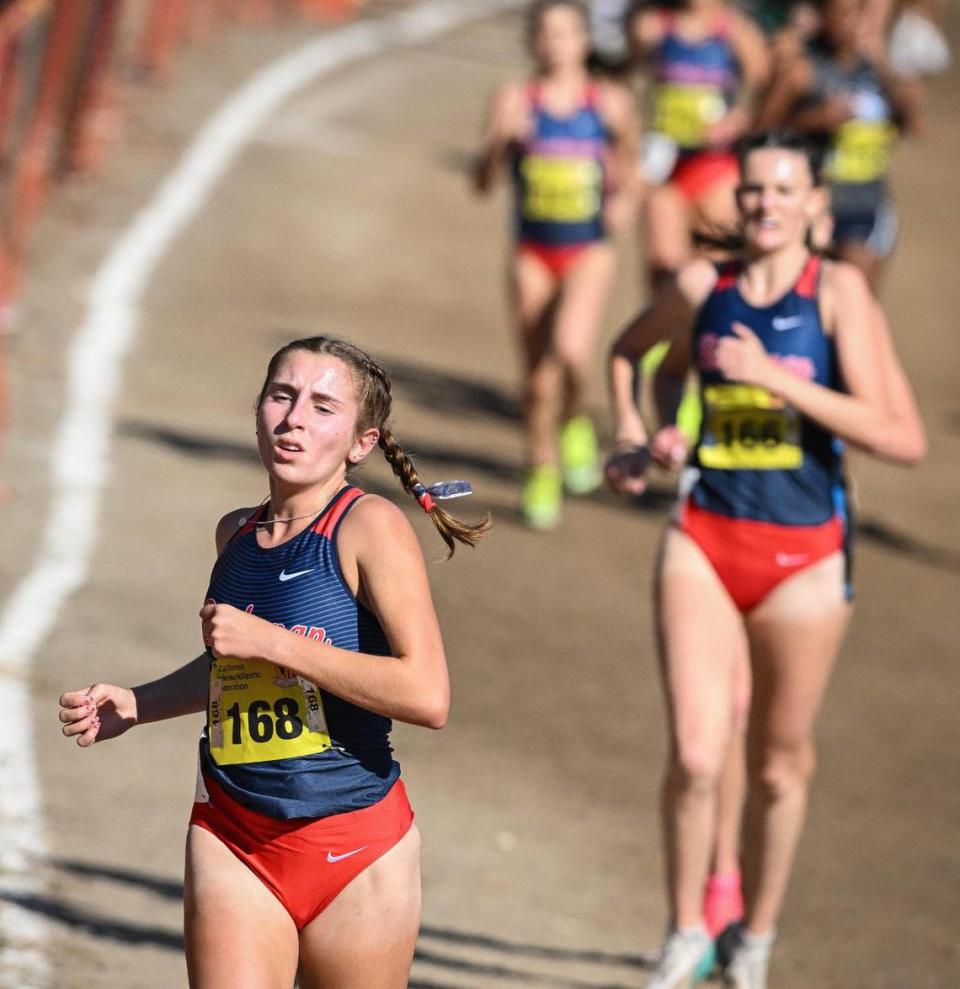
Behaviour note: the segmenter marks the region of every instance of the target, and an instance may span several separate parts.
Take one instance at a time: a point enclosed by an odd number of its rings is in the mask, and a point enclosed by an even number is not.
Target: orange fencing
[[[138,84],[167,78],[173,70],[177,53],[186,43],[212,43],[219,29],[230,21],[255,27],[284,17],[333,22],[353,17],[363,0],[0,0],[0,342],[12,325],[29,232],[42,209],[52,184],[71,171],[96,169],[122,129],[123,106],[135,97]],[[7,412],[3,355],[0,351],[0,437],[2,441]]]
[[[9,320],[28,232],[42,207],[51,183],[69,171],[94,169],[118,135],[122,123],[123,87],[135,78],[163,79],[171,73],[178,50],[187,42],[209,42],[228,19],[257,26],[285,16],[332,22],[353,16],[359,0],[5,0],[0,0],[0,324]]]

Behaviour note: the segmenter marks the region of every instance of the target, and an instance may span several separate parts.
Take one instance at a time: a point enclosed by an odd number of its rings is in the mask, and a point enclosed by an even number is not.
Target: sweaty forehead
[[[769,181],[794,184],[810,184],[811,180],[809,165],[804,154],[793,150],[772,148],[770,149],[759,149],[750,154],[745,162],[744,177],[745,181]]]
[[[315,354],[305,350],[295,350],[284,356],[277,368],[274,377],[274,381],[292,385],[300,389],[306,388],[343,399],[354,396],[355,388],[354,381],[349,369],[343,361],[329,354]]]

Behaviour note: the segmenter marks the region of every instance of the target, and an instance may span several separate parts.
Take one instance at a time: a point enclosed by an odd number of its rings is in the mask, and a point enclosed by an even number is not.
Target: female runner
[[[536,67],[531,81],[506,83],[494,97],[474,175],[477,191],[487,193],[504,165],[511,165],[515,188],[516,243],[509,269],[511,305],[517,321],[523,357],[527,468],[520,500],[524,519],[532,528],[549,529],[559,522],[564,485],[571,494],[586,494],[602,482],[593,424],[583,412],[583,394],[595,342],[613,282],[615,255],[608,237],[632,220],[636,190],[636,128],[631,100],[626,90],[613,82],[593,80],[586,69],[590,47],[588,10],[580,0],[539,0],[528,9],[527,36]]]
[[[830,207],[834,220],[833,241],[839,256],[861,268],[875,292],[879,285],[885,262],[895,247],[898,222],[887,182],[891,153],[898,131],[915,129],[916,100],[895,75],[861,51],[861,0],[822,0],[822,29],[802,53],[779,72],[765,99],[758,116],[758,126],[765,128],[786,124],[820,142],[826,153],[824,173],[830,184]]]
[[[406,491],[416,497],[452,551],[455,539],[473,545],[490,522],[467,526],[438,508],[387,425],[392,401],[386,372],[362,351],[343,341],[317,336],[289,343],[272,357],[258,401],[256,426],[259,452],[269,477],[269,498],[263,506],[229,512],[216,527],[217,558],[200,618],[206,653],[161,680],[130,689],[103,683],[62,695],[60,719],[82,747],[118,736],[133,726],[206,710],[208,720],[200,739],[198,785],[186,847],[185,936],[190,985],[205,987],[308,987],[405,987],[419,924],[419,837],[388,739],[392,718],[440,729],[447,718],[449,690],[445,658],[419,545],[403,514],[389,502],[348,484],[346,475],[378,445]]]
[[[726,976],[737,989],[764,989],[771,946],[805,810],[814,761],[811,730],[848,620],[845,502],[841,446],[847,442],[901,463],[914,463],[924,455],[924,442],[907,389],[862,275],[846,263],[822,261],[806,247],[809,226],[823,209],[816,158],[799,139],[775,132],[752,139],[741,154],[742,178],[737,197],[744,245],[741,259],[717,266],[701,260],[687,265],[648,310],[627,326],[612,350],[611,377],[618,448],[608,465],[608,481],[618,491],[638,493],[649,458],[647,435],[634,398],[637,360],[663,338],[688,355],[700,378],[705,417],[677,517],[665,534],[658,565],[656,600],[659,644],[672,742],[663,793],[670,928],[650,989],[686,986],[713,945],[701,922],[702,895],[714,838],[717,783],[731,737],[741,664],[749,660],[752,692],[747,751],[749,786],[744,835],[745,922],[725,945]]]
[[[678,0],[640,7],[629,22],[628,31],[635,54],[651,66],[651,133],[646,137],[648,168],[652,159],[664,159],[647,174],[648,180],[663,182],[650,189],[646,201],[647,260],[654,289],[693,256],[692,233],[697,229],[731,228],[735,221],[734,192],[738,176],[733,143],[750,129],[753,118],[753,100],[768,77],[769,61],[765,40],[755,25],[725,0]]]

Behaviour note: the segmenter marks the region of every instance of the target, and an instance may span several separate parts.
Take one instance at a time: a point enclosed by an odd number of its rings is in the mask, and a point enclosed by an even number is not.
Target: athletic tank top
[[[707,146],[707,128],[722,118],[733,104],[740,77],[739,64],[730,39],[731,22],[729,16],[722,12],[715,18],[709,34],[698,41],[687,40],[678,33],[675,14],[669,11],[662,11],[663,36],[653,57],[653,83],[651,95],[652,117],[652,130],[668,137],[684,152],[694,152]]]
[[[586,89],[582,105],[567,116],[555,116],[543,105],[540,85],[532,84],[527,90],[533,124],[530,134],[518,147],[514,159],[517,239],[547,246],[561,246],[593,242],[604,238],[603,212],[606,162],[611,135],[598,109],[599,86],[591,82]]]
[[[791,372],[829,388],[840,389],[838,365],[833,340],[823,330],[817,301],[821,259],[812,255],[792,289],[770,306],[756,307],[745,301],[736,285],[743,263],[731,262],[718,265],[718,280],[699,312],[693,330],[694,363],[699,373],[703,418],[700,436],[692,456],[695,480],[690,496],[698,507],[727,516],[796,526],[821,524],[835,515],[837,492],[843,488],[842,448],[830,433],[763,388],[726,380],[716,366],[716,347],[721,338],[733,335],[732,323],[741,321],[759,337],[769,356]]]
[[[272,663],[224,658],[211,661],[207,723],[199,741],[202,771],[245,807],[277,819],[326,817],[372,805],[384,797],[400,774],[389,743],[391,720],[357,706]],[[378,620],[352,595],[341,574],[336,545],[339,526],[364,492],[348,485],[336,494],[316,519],[298,536],[269,550],[258,546],[255,522],[267,513],[263,507],[231,538],[213,567],[206,602],[228,604],[276,624],[296,634],[348,650],[386,656],[391,650]]]
[[[850,66],[841,65],[823,44],[814,42],[807,49],[813,72],[813,84],[810,98],[806,103],[818,103],[832,97],[845,96],[852,100],[854,117],[840,125],[834,132],[820,135],[825,149],[824,175],[832,183],[862,184],[882,182],[888,172],[891,152],[897,133],[891,106],[878,72],[870,61],[862,57]]]

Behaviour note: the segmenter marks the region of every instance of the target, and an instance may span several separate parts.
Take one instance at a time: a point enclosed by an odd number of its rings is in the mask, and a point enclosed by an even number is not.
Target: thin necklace
[[[256,521],[251,523],[256,526],[265,526],[272,525],[276,523],[287,523],[308,518],[314,517],[319,513],[320,509],[303,514],[287,518],[275,518],[271,520]],[[256,509],[262,508],[269,500],[269,495],[260,502]],[[243,527],[249,521],[247,517],[239,519],[239,527]]]

